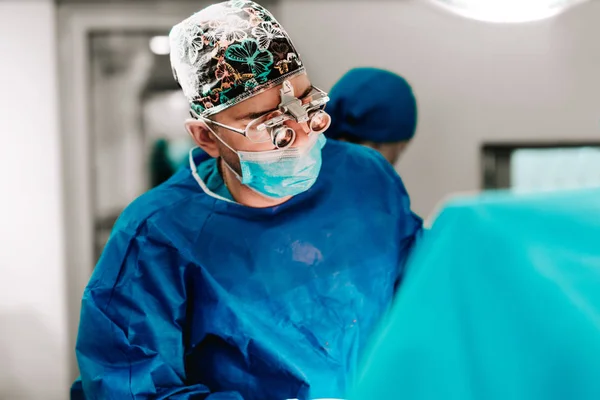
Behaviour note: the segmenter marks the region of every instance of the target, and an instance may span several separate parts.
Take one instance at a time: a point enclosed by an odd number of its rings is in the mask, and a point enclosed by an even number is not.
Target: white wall
[[[62,207],[57,98],[56,54],[54,5],[49,1],[0,0],[0,139],[0,189],[2,194],[0,198],[0,399],[7,400],[31,399],[63,400],[68,398],[65,296],[65,275],[63,255]]]
[[[600,22],[600,1],[593,0],[556,19],[526,25],[498,25],[479,23],[451,15],[433,8],[424,1],[408,0],[343,1],[339,0],[284,0],[276,15],[294,39],[313,81],[327,89],[348,69],[355,66],[373,66],[391,69],[405,76],[414,85],[420,108],[420,120],[416,138],[399,165],[399,170],[412,196],[415,211],[426,216],[441,197],[456,191],[479,189],[480,184],[479,147],[484,141],[516,140],[575,139],[600,139]]]
[[[421,106],[418,136],[399,166],[418,212],[426,215],[441,196],[454,191],[475,189],[479,186],[478,147],[485,140],[590,139],[600,139],[600,79],[597,71],[600,64],[600,2],[593,1],[558,19],[529,25],[510,26],[481,24],[444,14],[412,0],[398,1],[284,0],[275,13],[294,38],[315,82],[327,89],[351,66],[370,65],[390,68],[406,76],[413,83]],[[0,207],[0,399],[67,399],[67,354],[73,354],[66,333],[61,183],[56,78],[55,8],[49,0],[1,0],[0,5],[0,172],[2,192]],[[88,275],[92,265],[81,264]]]

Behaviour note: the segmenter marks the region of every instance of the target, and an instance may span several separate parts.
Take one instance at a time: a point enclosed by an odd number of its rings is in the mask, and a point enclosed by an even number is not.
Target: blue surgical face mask
[[[216,135],[224,144],[237,154],[240,160],[241,176],[230,166],[225,163],[234,173],[242,183],[260,194],[272,198],[280,198],[297,195],[310,189],[315,182],[319,174],[322,162],[321,151],[326,142],[325,135],[313,133],[309,137],[309,142],[304,146],[277,150],[258,152],[247,152],[234,150]]]

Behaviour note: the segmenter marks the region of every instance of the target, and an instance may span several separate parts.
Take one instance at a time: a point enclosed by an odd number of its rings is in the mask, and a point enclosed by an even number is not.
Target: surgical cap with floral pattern
[[[169,35],[171,49],[170,58],[174,75],[195,112],[204,117],[213,115],[279,84],[290,77],[304,72],[304,67],[287,33],[267,9],[254,2],[245,0],[231,0],[209,6],[173,27]]]

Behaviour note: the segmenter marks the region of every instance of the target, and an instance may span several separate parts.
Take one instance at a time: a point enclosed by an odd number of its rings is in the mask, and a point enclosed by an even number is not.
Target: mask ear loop
[[[205,120],[207,119],[203,118],[203,122],[204,122],[207,128],[219,141],[236,155],[240,161],[240,167],[241,165],[241,161],[239,153],[234,149],[227,143],[209,126],[210,124],[210,120]],[[241,183],[242,181],[242,176],[236,171],[229,164],[223,157],[222,159],[223,163],[234,175]]]
[[[213,192],[208,188],[198,173],[196,165],[193,158],[193,151],[199,147],[196,147],[189,150],[189,163],[192,174],[194,178],[203,191],[209,195],[220,200],[225,201],[231,203],[236,203],[232,201]]]

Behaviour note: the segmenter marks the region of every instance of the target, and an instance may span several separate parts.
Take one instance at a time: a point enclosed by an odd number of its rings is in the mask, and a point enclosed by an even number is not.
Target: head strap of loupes
[[[170,56],[174,77],[181,87],[195,114],[204,117],[208,117],[281,84],[294,76],[304,73],[305,69],[294,46],[287,33],[267,9],[254,2],[243,0],[232,0],[209,6],[173,27],[169,35],[171,48]],[[303,113],[292,99],[287,102],[281,101],[293,116],[296,113]]]

